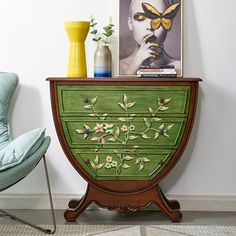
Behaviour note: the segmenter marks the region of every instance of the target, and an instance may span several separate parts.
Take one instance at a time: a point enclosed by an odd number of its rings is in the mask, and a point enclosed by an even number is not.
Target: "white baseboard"
[[[181,206],[181,210],[184,211],[236,211],[236,196],[200,196],[176,195],[172,195],[167,197],[170,199],[175,199],[179,201]],[[48,196],[44,194],[27,194],[29,195],[21,194],[2,194],[0,197],[0,209],[49,209],[50,207],[49,203]],[[80,199],[81,195],[57,194],[53,195],[54,209],[66,209],[68,203],[70,199]],[[89,208],[92,209],[98,209],[94,205]],[[156,209],[155,206],[151,206],[151,209]]]

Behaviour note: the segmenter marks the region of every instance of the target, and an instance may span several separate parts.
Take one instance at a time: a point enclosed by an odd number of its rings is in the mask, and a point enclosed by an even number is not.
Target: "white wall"
[[[236,82],[235,78],[236,74],[235,56],[236,52],[236,28],[233,24],[236,6],[236,0],[226,0],[224,7],[221,0],[212,1],[208,0],[185,0],[184,9],[184,76],[201,77],[204,81],[200,84],[199,103],[194,129],[188,146],[182,158],[172,172],[163,182],[163,187],[171,195],[215,195],[232,196],[236,195],[236,156],[235,152],[236,138]],[[21,84],[15,96],[16,100],[12,109],[12,132],[14,137],[28,130],[41,126],[47,128],[47,134],[53,138],[48,154],[48,161],[52,187],[52,191],[57,194],[84,194],[86,183],[71,166],[64,155],[55,133],[50,104],[49,85],[44,79],[51,76],[66,76],[67,64],[67,57],[69,42],[64,29],[64,21],[71,20],[87,20],[92,13],[102,26],[112,14],[116,27],[118,23],[118,9],[117,0],[89,0],[85,1],[79,0],[1,0],[0,9],[0,71],[8,71],[17,72],[20,77]],[[8,193],[46,193],[42,164],[41,163],[38,169],[21,183],[9,189]],[[87,55],[88,75],[93,76],[93,57],[95,46],[89,35],[86,42]],[[112,47],[113,57],[116,58],[117,42],[117,32]],[[114,58],[114,65],[118,62]]]

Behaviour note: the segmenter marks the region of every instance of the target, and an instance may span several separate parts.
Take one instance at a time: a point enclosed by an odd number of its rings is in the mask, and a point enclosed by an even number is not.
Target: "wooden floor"
[[[127,215],[118,215],[117,213],[104,210],[91,210],[93,209],[85,211],[78,219],[76,223],[69,223],[65,221],[63,214],[65,210],[56,210],[56,220],[58,225],[69,224],[111,224],[140,225],[181,224],[182,225],[209,225],[232,226],[236,226],[236,212],[183,212],[184,216],[182,222],[178,223],[173,223],[168,220],[163,216],[161,212],[157,211],[149,210],[135,212]],[[25,219],[26,220],[30,220],[37,224],[51,224],[50,210],[9,210],[7,211]],[[16,221],[11,220],[7,217],[0,217],[0,224],[16,224]]]

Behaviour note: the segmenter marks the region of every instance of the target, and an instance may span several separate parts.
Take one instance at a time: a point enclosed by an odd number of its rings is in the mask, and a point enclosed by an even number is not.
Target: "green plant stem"
[[[95,110],[94,107],[93,103],[92,105],[92,109],[91,107],[92,113],[96,114],[96,116],[104,125],[104,121]]]
[[[107,133],[109,134],[105,134],[100,137],[102,138],[106,137],[110,135],[111,135],[117,140],[121,143],[123,144],[123,141],[120,139],[116,137],[114,133]]]
[[[96,34],[93,34],[95,39],[98,40],[99,36],[98,38],[97,32]],[[92,26],[94,32],[95,29],[96,30],[94,26]],[[99,41],[95,41],[97,42],[97,45],[99,45]]]
[[[108,39],[108,35],[105,40],[105,46],[109,45],[109,43],[107,43]]]

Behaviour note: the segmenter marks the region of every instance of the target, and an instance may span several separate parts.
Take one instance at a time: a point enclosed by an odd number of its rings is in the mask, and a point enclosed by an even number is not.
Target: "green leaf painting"
[[[131,109],[136,106],[136,101],[129,101],[128,96],[124,94],[119,103],[115,104],[123,115],[117,118],[118,123],[114,124],[107,121],[109,116],[108,112],[100,114],[94,109],[99,102],[99,97],[97,96],[93,98],[84,100],[85,105],[83,107],[88,113],[88,115],[96,119],[96,124],[93,128],[86,124],[83,124],[83,129],[75,129],[76,133],[84,139],[88,139],[94,143],[94,149],[97,154],[96,156],[87,161],[94,170],[96,175],[100,169],[111,170],[118,176],[125,172],[128,169],[133,168],[138,172],[145,170],[145,166],[151,161],[148,156],[149,155],[140,154],[139,151],[140,146],[135,145],[135,141],[140,139],[143,140],[157,140],[161,136],[165,138],[170,137],[170,131],[175,124],[166,125],[158,115],[168,110],[168,104],[172,100],[169,98],[158,98],[157,101],[156,107],[150,107],[146,108],[148,116],[143,118],[143,123],[142,130],[137,130],[134,122],[136,118],[136,114]],[[122,148],[113,150],[113,153],[107,155],[105,160],[101,161],[98,153],[108,144],[120,144]]]

